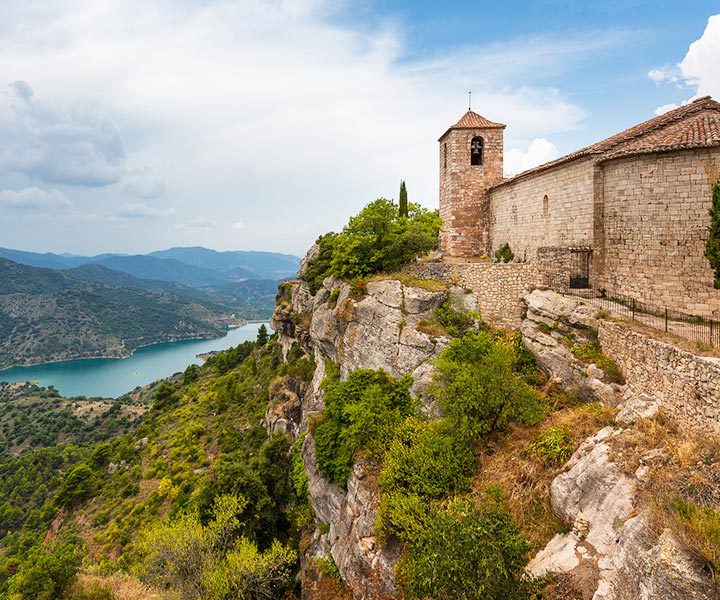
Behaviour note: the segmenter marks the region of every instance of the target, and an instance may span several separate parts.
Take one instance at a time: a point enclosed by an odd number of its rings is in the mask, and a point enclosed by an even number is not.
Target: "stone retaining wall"
[[[635,332],[615,323],[605,321],[600,325],[599,338],[603,351],[615,361],[621,369],[632,392],[637,395],[645,395],[655,400],[668,416],[682,429],[705,434],[720,435],[720,359],[701,357],[641,333]]]
[[[412,263],[403,267],[402,272],[421,278],[436,279],[464,287],[472,291],[477,299],[478,307],[484,319],[493,326],[515,329],[520,327],[525,311],[524,296],[537,287],[539,278],[536,265],[532,263],[495,263],[481,261],[477,262],[426,262]]]

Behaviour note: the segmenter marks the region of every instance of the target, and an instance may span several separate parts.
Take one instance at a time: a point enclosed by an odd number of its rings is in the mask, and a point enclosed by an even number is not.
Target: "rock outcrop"
[[[412,393],[420,399],[426,411],[433,412],[433,406],[423,392],[430,379],[433,358],[450,342],[448,337],[424,334],[422,323],[433,320],[437,308],[449,298],[462,310],[476,310],[472,295],[457,287],[430,289],[409,285],[391,278],[368,282],[366,290],[353,292],[349,285],[328,278],[314,296],[304,281],[288,282],[281,287],[271,324],[286,355],[297,344],[315,360],[317,367],[311,384],[304,389],[288,381],[278,382],[271,391],[273,399],[265,419],[267,430],[287,432],[294,438],[307,431],[301,452],[309,479],[309,499],[318,523],[323,524],[308,543],[304,560],[331,554],[343,578],[357,599],[387,598],[395,593],[394,567],[398,557],[398,549],[381,547],[375,535],[378,499],[373,466],[362,462],[355,465],[345,489],[327,480],[319,473],[312,434],[308,430],[309,420],[323,410],[322,384],[328,359],[337,364],[343,378],[356,369],[381,369],[396,377],[409,374],[413,377]]]
[[[657,461],[664,460],[662,450],[633,448],[640,466],[629,472],[625,449],[634,446],[632,427],[637,421],[654,417],[658,411],[658,401],[648,396],[634,393],[630,387],[603,382],[603,373],[594,365],[584,365],[569,351],[567,339],[587,341],[588,336],[596,340],[600,324],[595,315],[597,309],[578,300],[547,291],[536,290],[527,296],[528,312],[522,327],[523,340],[543,368],[564,385],[587,399],[597,400],[618,408],[616,426],[603,429],[583,442],[551,484],[551,502],[554,512],[566,525],[569,532],[557,535],[530,562],[528,570],[537,576],[550,572],[562,575],[564,581],[569,581],[575,595],[586,600],[717,600],[720,596],[713,580],[677,541],[668,529],[657,531],[651,525],[649,510],[637,493]]]

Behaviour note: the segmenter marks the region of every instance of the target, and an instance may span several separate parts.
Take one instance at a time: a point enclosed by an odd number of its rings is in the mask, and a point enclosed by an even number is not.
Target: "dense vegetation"
[[[0,368],[14,364],[28,364],[73,358],[100,356],[121,356],[142,345],[186,337],[218,337],[224,332],[224,317],[191,299],[89,281],[58,271],[28,267],[0,259],[0,279],[3,283],[0,293]]]
[[[714,272],[714,287],[720,290],[720,182],[713,184],[712,193],[712,203],[710,211],[710,216],[711,222],[705,248],[705,255],[708,260],[710,265]]]
[[[0,510],[1,526],[0,593],[19,598],[83,598],[74,584],[81,557],[91,553],[93,563],[105,574],[120,569],[135,573],[144,580],[189,597],[216,598],[275,597],[294,584],[297,556],[296,507],[300,504],[290,480],[290,446],[285,436],[268,437],[261,423],[266,408],[270,383],[277,378],[306,374],[308,359],[295,353],[288,364],[282,363],[277,345],[264,335],[256,342],[248,342],[209,359],[202,367],[190,365],[179,382],[156,385],[154,405],[134,431],[95,445],[57,445],[6,459],[0,466],[0,486],[7,500]],[[42,541],[56,516],[64,514],[61,525],[44,546]],[[39,569],[50,575],[37,578]]]
[[[58,444],[79,444],[102,441],[127,432],[134,427],[145,408],[142,404],[132,404],[119,400],[96,398],[62,398],[56,390],[40,388],[32,384],[8,384],[0,382],[0,456],[17,453],[22,450],[32,450]]]
[[[378,465],[381,500],[377,527],[383,544],[401,543],[405,549],[396,573],[407,598],[479,598],[498,599],[534,597],[538,585],[522,574],[529,548],[495,488],[477,494],[472,493],[471,480],[477,468],[477,450],[503,434],[511,423],[537,424],[547,411],[544,397],[531,386],[538,373],[524,350],[513,337],[483,329],[478,331],[463,327],[454,328],[457,337],[438,358],[430,391],[442,412],[442,419],[427,420],[407,392],[410,382],[407,377],[397,380],[380,371],[357,370],[344,381],[335,380],[332,367],[325,382],[325,409],[313,428],[320,472],[340,485],[346,485],[353,464],[360,456]],[[471,323],[473,318],[442,306],[440,319],[448,323]]]
[[[343,279],[363,277],[376,273],[396,271],[402,265],[437,248],[440,228],[440,219],[437,211],[429,211],[418,204],[411,203],[407,204],[407,216],[401,215],[399,207],[395,202],[382,198],[367,205],[358,215],[353,216],[340,234],[328,233],[317,240],[318,254],[306,271],[305,277],[313,293],[320,287],[324,278],[330,275]]]

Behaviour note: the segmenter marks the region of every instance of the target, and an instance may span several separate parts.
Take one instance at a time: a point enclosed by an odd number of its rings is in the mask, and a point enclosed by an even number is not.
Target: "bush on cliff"
[[[397,380],[382,371],[356,370],[344,381],[326,380],[325,406],[321,420],[314,426],[314,432],[319,470],[325,477],[345,487],[357,453],[364,449],[376,457],[383,453],[399,424],[409,415],[415,412],[415,403],[409,392],[411,379],[407,376]]]
[[[406,598],[449,600],[467,600],[481,598],[489,600],[528,599],[533,597],[532,583],[523,573],[529,546],[521,536],[510,515],[500,501],[498,494],[487,493],[479,504],[471,497],[456,498],[441,506],[427,511],[407,543],[396,572]]]
[[[517,370],[518,360],[515,345],[494,339],[492,333],[485,331],[468,332],[461,338],[454,340],[438,358],[435,365],[436,370],[429,390],[438,402],[443,414],[457,430],[477,440],[502,430],[512,421],[530,424],[538,422],[543,416],[544,406],[541,395],[527,384],[522,374]]]
[[[321,236],[318,240],[319,251],[317,256],[307,269],[305,276],[313,294],[319,289],[324,278],[328,276],[349,280],[358,277],[363,277],[377,273],[394,271],[404,264],[437,248],[441,223],[438,211],[430,211],[415,203],[409,203],[407,216],[401,216],[398,206],[391,200],[381,198],[369,204],[357,215],[351,218],[341,233]]]

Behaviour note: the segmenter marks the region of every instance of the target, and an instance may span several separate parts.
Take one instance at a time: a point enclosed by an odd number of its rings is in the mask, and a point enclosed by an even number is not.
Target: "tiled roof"
[[[456,129],[494,128],[499,128],[504,129],[506,125],[499,123],[493,122],[478,114],[470,110],[468,110],[459,121],[448,129],[441,137],[440,140],[450,131]]]
[[[499,186],[584,157],[596,156],[603,160],[634,154],[692,148],[720,146],[720,103],[713,100],[709,95],[630,128],[606,139],[560,158],[523,172],[499,184]]]

